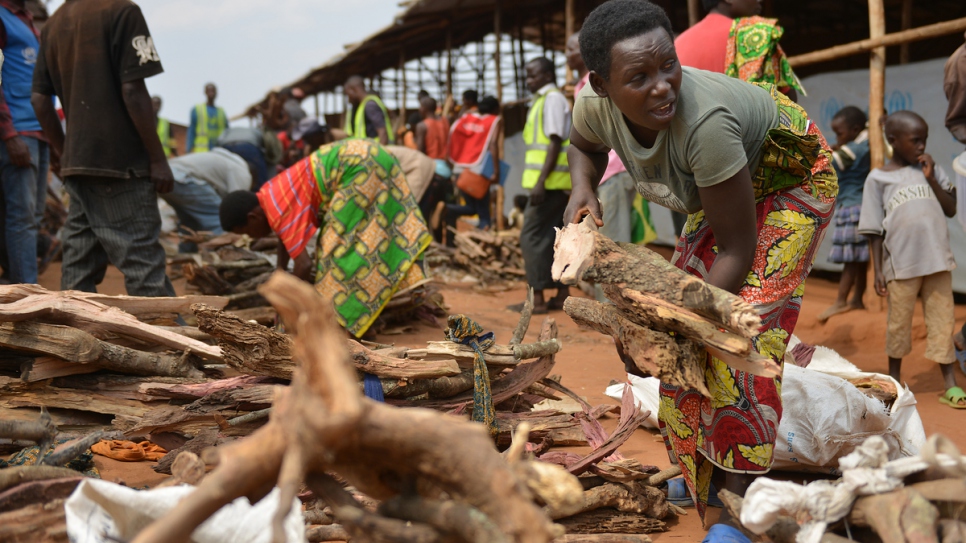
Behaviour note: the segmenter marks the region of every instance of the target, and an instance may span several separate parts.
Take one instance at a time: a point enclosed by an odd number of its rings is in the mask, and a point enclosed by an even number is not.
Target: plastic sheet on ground
[[[885,375],[863,372],[829,348],[817,346],[807,369],[785,363],[782,387],[783,413],[776,442],[773,469],[801,471],[813,471],[839,475],[838,459],[851,452],[869,436],[880,436],[888,443],[888,460],[916,455],[927,438],[916,405],[916,399],[911,391]],[[656,429],[659,403],[659,381],[652,377],[644,378],[628,375],[636,401],[652,414],[642,425]],[[846,379],[871,378],[893,382],[899,395],[890,408],[861,392]],[[609,386],[604,393],[610,397],[620,399],[623,383]],[[789,345],[789,350],[800,341],[794,335]]]
[[[68,535],[72,543],[111,543],[130,540],[143,528],[172,509],[179,501],[196,489],[187,485],[140,491],[106,481],[86,479],[75,490],[65,504]],[[245,498],[240,498],[223,507],[194,531],[191,543],[270,543],[272,539],[271,525],[279,498],[279,491],[276,487],[265,498],[253,505]],[[293,499],[292,510],[285,520],[286,543],[303,543],[306,539],[300,503]]]

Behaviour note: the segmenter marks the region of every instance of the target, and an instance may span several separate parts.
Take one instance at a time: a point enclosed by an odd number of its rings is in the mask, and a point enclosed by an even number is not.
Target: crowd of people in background
[[[521,175],[525,194],[516,196],[507,223],[519,230],[527,284],[534,290],[534,314],[560,310],[571,290],[551,277],[556,228],[588,218],[616,242],[650,242],[649,202],[671,208],[678,239],[673,264],[714,285],[737,294],[760,310],[764,323],[754,348],[780,365],[797,321],[804,283],[827,225],[832,224],[832,261],[844,265],[837,301],[818,317],[823,323],[844,312],[863,309],[868,265],[872,261],[875,293],[889,298],[887,354],[892,377],[899,378],[902,359],[911,352],[911,314],[917,298],[923,300],[928,334],[927,358],[939,363],[947,390],[940,401],[957,409],[966,408],[966,393],[957,385],[952,362],[966,362],[966,338],[953,334],[952,256],[946,220],[957,211],[956,184],[925,150],[929,126],[913,111],[892,112],[883,125],[890,152],[886,165],[872,170],[866,113],[846,106],[832,118],[835,145],[830,145],[796,100],[805,91],[778,43],[783,32],[774,19],[761,18],[758,0],[704,0],[707,17],[677,36],[662,8],[642,0],[610,0],[596,8],[566,46],[567,63],[578,76],[571,90],[558,87],[558,67],[548,57],[531,58],[524,67],[530,103],[521,137],[527,149]],[[61,288],[94,292],[111,263],[123,273],[128,295],[174,296],[165,268],[158,197],[174,209],[182,233],[202,231],[279,237],[279,262],[333,300],[339,321],[353,336],[362,337],[394,292],[423,281],[422,255],[433,240],[448,244],[457,228],[491,229],[504,212],[492,203],[510,167],[503,159],[503,121],[500,101],[471,88],[458,103],[420,90],[417,110],[397,118],[360,75],[348,75],[343,86],[348,108],[339,127],[302,110],[303,89],[281,88],[258,126],[231,125],[212,82],[204,86],[205,101],[191,108],[184,152],[179,152],[170,121],[161,116],[162,99],[149,96],[145,80],[164,71],[140,8],[126,0],[87,0],[64,3],[38,34],[22,0],[0,0],[0,47],[4,52],[0,105],[0,281],[34,284],[46,263],[62,250]],[[709,358],[709,396],[665,384],[661,389],[661,425],[672,459],[682,465],[684,483],[702,515],[716,487],[740,491],[769,467],[781,410],[779,380],[750,376]],[[947,129],[966,144],[966,49],[961,47],[946,66]],[[50,167],[69,198],[67,219],[57,239],[41,232]],[[966,153],[954,169],[966,181]],[[197,251],[194,243],[182,241],[179,251]]]

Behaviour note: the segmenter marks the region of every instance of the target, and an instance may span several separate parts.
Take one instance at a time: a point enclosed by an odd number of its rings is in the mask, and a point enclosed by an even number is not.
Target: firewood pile
[[[459,232],[451,228],[447,235],[452,236],[454,247],[448,247],[435,243],[426,251],[426,262],[435,274],[447,282],[476,282],[486,285],[496,285],[525,279],[524,263],[518,230],[495,232],[489,232],[474,230]]]
[[[719,496],[733,517],[740,520],[742,530],[754,541],[771,541],[775,543],[807,543],[859,541],[879,541],[893,543],[928,541],[948,543],[966,541],[966,459],[947,438],[935,434],[928,441],[919,455],[888,461],[888,446],[881,436],[870,437],[852,453],[839,460],[843,478],[834,481],[820,480],[805,485],[762,478],[753,483],[743,499],[725,490],[719,491]]]
[[[557,233],[552,271],[554,279],[570,285],[583,281],[598,283],[612,304],[603,304],[587,299],[570,297],[564,304],[564,311],[578,324],[614,337],[626,365],[658,378],[663,382],[697,390],[709,397],[704,374],[706,352],[732,367],[755,375],[773,377],[779,376],[781,370],[776,363],[752,350],[751,338],[758,334],[761,322],[754,308],[737,296],[709,284],[671,265],[660,255],[642,246],[615,242],[597,232],[592,223],[586,220],[580,224],[568,225]]]
[[[182,235],[182,240],[197,243],[200,252],[179,255],[170,259],[171,277],[185,277],[190,292],[227,297],[228,301],[226,308],[242,318],[268,325],[275,323],[276,312],[258,292],[258,287],[265,282],[276,268],[279,240],[274,235],[252,243],[249,237],[230,233],[213,237],[208,231]],[[395,293],[370,329],[379,334],[392,327],[397,327],[419,320],[441,328],[439,319],[446,316],[446,306],[438,288],[429,279]]]
[[[66,541],[62,503],[79,481],[80,473],[61,467],[102,439],[149,439],[170,451],[154,468],[180,482],[199,484],[198,491],[133,541],[188,541],[191,530],[226,502],[244,494],[255,502],[276,480],[289,502],[296,493],[302,499],[311,542],[350,538],[360,541],[550,541],[566,534],[590,534],[580,541],[611,541],[604,534],[640,534],[667,529],[663,520],[675,512],[657,486],[680,472],[675,468],[661,472],[617,452],[644,418],[627,389],[622,406],[591,406],[550,375],[561,346],[553,319],[545,320],[536,342],[524,343],[531,312],[525,309],[509,343],[493,345],[484,352],[499,429],[495,438],[468,419],[473,405],[473,349],[444,341],[408,348],[350,341],[334,323],[332,310],[309,285],[279,271],[257,291],[274,305],[291,336],[222,311],[229,300],[211,295],[158,299],[48,291],[36,286],[2,286],[0,295],[0,438],[10,452],[31,443],[47,444],[71,436],[37,465],[0,469],[0,541]],[[378,377],[386,402],[363,398],[364,373]],[[533,407],[542,401],[569,399],[576,408],[571,412]],[[609,434],[599,421],[619,409],[617,430]],[[586,456],[552,450],[552,446],[591,446]],[[176,315],[193,316],[198,327],[174,325]],[[649,541],[642,535],[621,535],[622,541]],[[203,463],[217,467],[205,477]]]

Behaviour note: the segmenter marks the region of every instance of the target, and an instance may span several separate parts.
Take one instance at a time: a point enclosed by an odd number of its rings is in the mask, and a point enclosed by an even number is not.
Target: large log
[[[653,295],[673,305],[687,309],[714,320],[717,324],[747,338],[757,336],[762,321],[754,307],[735,295],[707,283],[673,266],[660,255],[640,245],[616,243],[583,223],[568,225],[557,233],[552,274],[554,279],[573,286],[582,280],[603,284],[611,284]]]
[[[46,409],[42,409],[40,418],[37,420],[25,421],[16,420],[0,421],[0,437],[15,440],[25,440],[34,442],[40,444],[40,450],[46,450],[53,441],[58,432],[57,428]]]
[[[192,308],[198,318],[199,328],[217,339],[223,351],[226,363],[240,372],[255,375],[264,375],[291,380],[296,365],[292,357],[293,345],[291,338],[264,326],[244,321],[236,316],[201,305]],[[424,379],[459,375],[461,371],[455,360],[404,360],[373,351],[354,341],[346,340],[356,369],[381,377],[401,379]]]
[[[193,295],[176,297],[147,297],[116,295],[107,295],[77,291],[61,291],[77,298],[81,298],[120,309],[135,316],[173,313],[186,315],[190,313],[190,305],[197,303],[202,303],[222,310],[227,304],[228,300],[220,296]],[[0,286],[0,304],[8,304],[30,296],[50,294],[52,292],[38,285],[26,284],[17,284]]]
[[[68,543],[66,527],[66,516],[64,506],[64,500],[60,499],[44,503],[38,503],[0,514],[0,541],[7,543]]]
[[[554,510],[550,512],[551,518],[556,520],[603,508],[612,508],[621,512],[643,514],[659,520],[667,517],[670,513],[670,509],[666,499],[666,495],[660,490],[640,482],[631,482],[622,484],[608,483],[586,490],[581,501],[569,509]]]
[[[24,383],[18,379],[0,377],[0,408],[35,407],[41,407],[71,409],[95,413],[141,417],[149,410],[148,406],[144,403],[139,401],[118,399],[100,394],[50,386],[34,386]]]
[[[0,325],[0,346],[35,353],[53,356],[78,364],[93,364],[99,367],[121,373],[137,375],[203,378],[204,374],[190,363],[191,359],[187,356],[163,353],[148,353],[102,341],[81,330],[68,326],[45,324],[34,322],[16,322]]]
[[[519,364],[523,360],[527,360],[555,354],[562,349],[562,344],[557,338],[529,344],[504,345],[494,344],[488,349],[484,351],[484,360],[488,366],[511,366]],[[467,366],[471,367],[476,355],[475,351],[469,346],[446,341],[429,341],[426,348],[419,348],[409,349],[406,354],[408,359],[422,359],[453,358]]]
[[[132,315],[118,308],[109,306],[74,291],[54,292],[47,292],[40,294],[34,294],[0,306],[0,322],[15,322],[30,321],[69,325],[83,330],[95,336],[111,333],[127,336],[181,351],[189,350],[193,353],[207,360],[222,361],[220,349],[166,330],[140,322]]]
[[[687,388],[693,388],[710,397],[705,381],[706,353],[695,342],[679,337],[673,337],[666,333],[653,331],[628,320],[616,307],[587,299],[571,297],[564,302],[564,310],[578,325],[588,327],[613,337],[623,345],[624,352],[634,363],[641,372],[655,377],[666,383]]]
[[[563,525],[569,534],[593,534],[603,532],[621,534],[641,534],[667,531],[667,526],[665,522],[637,513],[623,513],[611,508],[603,508],[556,520],[559,524]]]

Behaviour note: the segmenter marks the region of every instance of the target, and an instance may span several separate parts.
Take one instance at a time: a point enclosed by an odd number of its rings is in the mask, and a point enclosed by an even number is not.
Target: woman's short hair
[[[240,190],[232,192],[225,196],[220,205],[219,212],[219,216],[222,229],[228,232],[245,225],[248,220],[248,213],[260,205],[256,194],[250,191]]]
[[[580,50],[586,67],[605,79],[609,80],[611,65],[611,50],[615,44],[626,39],[636,37],[658,28],[664,28],[672,38],[674,35],[669,18],[662,8],[646,0],[609,0],[593,10],[585,21],[580,33]]]

